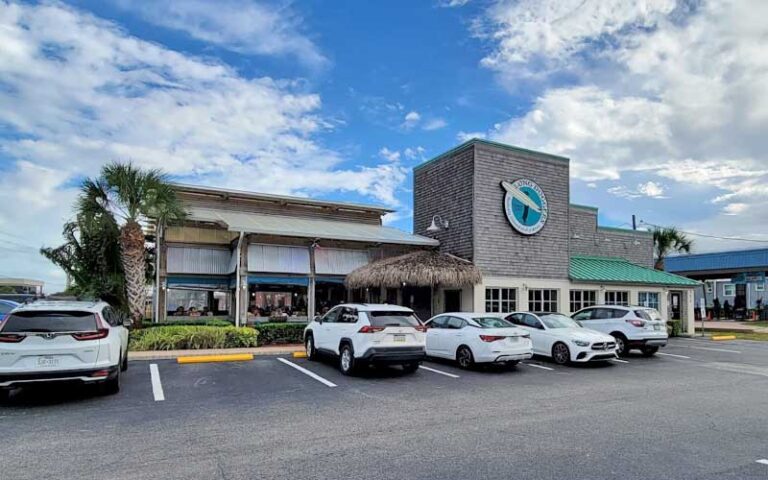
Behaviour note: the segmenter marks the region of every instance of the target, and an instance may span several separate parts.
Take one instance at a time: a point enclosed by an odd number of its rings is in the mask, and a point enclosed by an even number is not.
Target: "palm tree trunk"
[[[125,282],[126,294],[129,312],[134,328],[141,328],[144,315],[146,289],[145,280],[145,236],[139,223],[134,220],[129,220],[121,229],[120,235],[121,259],[125,276]]]

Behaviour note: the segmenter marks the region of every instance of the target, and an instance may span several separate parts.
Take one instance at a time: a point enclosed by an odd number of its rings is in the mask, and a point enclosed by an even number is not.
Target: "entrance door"
[[[402,306],[411,308],[422,321],[428,320],[432,316],[431,299],[432,289],[429,287],[413,287],[407,286],[402,289]]]
[[[670,300],[671,320],[681,320],[681,296],[682,296],[680,292],[670,292]]]
[[[444,312],[461,312],[461,290],[444,290]]]

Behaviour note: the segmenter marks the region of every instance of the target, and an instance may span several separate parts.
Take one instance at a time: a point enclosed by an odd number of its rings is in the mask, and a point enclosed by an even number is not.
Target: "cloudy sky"
[[[650,224],[673,225],[690,232],[768,241],[768,21],[766,0],[390,0],[378,2],[305,0],[301,2],[230,0],[206,1],[123,0],[23,3],[0,1],[0,275],[43,278],[50,293],[63,287],[63,274],[36,253],[39,247],[60,244],[61,223],[69,218],[79,182],[112,160],[130,160],[142,166],[163,168],[179,181],[267,192],[381,204],[398,210],[387,222],[408,231],[411,225],[411,167],[474,136],[571,157],[572,202],[598,206],[603,225],[628,226],[632,213]],[[696,237],[697,250],[756,247],[761,243]]]

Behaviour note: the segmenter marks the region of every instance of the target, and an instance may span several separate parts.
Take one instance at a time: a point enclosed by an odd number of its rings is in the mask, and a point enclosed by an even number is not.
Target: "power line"
[[[756,243],[763,243],[768,244],[768,240],[751,239],[739,237],[734,237],[720,236],[687,231],[680,230],[678,229],[679,232],[684,233],[688,235],[698,236],[708,238],[718,239],[722,240],[739,241],[751,242]],[[646,225],[659,228],[669,228],[654,224],[641,220],[640,223]]]

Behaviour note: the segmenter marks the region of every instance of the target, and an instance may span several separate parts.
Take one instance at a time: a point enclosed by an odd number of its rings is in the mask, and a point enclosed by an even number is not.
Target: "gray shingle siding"
[[[570,227],[571,231],[570,250],[572,255],[610,256],[623,258],[638,265],[653,267],[653,243],[652,236],[646,233],[636,233],[630,230],[621,231],[613,229],[599,228],[597,222],[597,211],[571,206],[570,211]]]
[[[475,144],[474,240],[474,262],[485,275],[506,276],[528,276],[538,278],[568,278],[569,263],[568,244],[569,166],[567,161],[549,158],[525,152],[516,152],[484,144]],[[504,191],[500,184],[502,180],[513,181],[525,177],[539,184],[547,199],[549,214],[546,224],[538,234],[528,236],[519,233],[509,224],[504,211]]]
[[[472,223],[474,164],[474,149],[471,145],[466,148],[417,168],[414,172],[414,209],[413,232],[440,240],[441,250],[469,260],[473,260],[473,227]],[[449,222],[449,229],[434,233],[425,232],[432,222],[432,217],[437,214]]]

